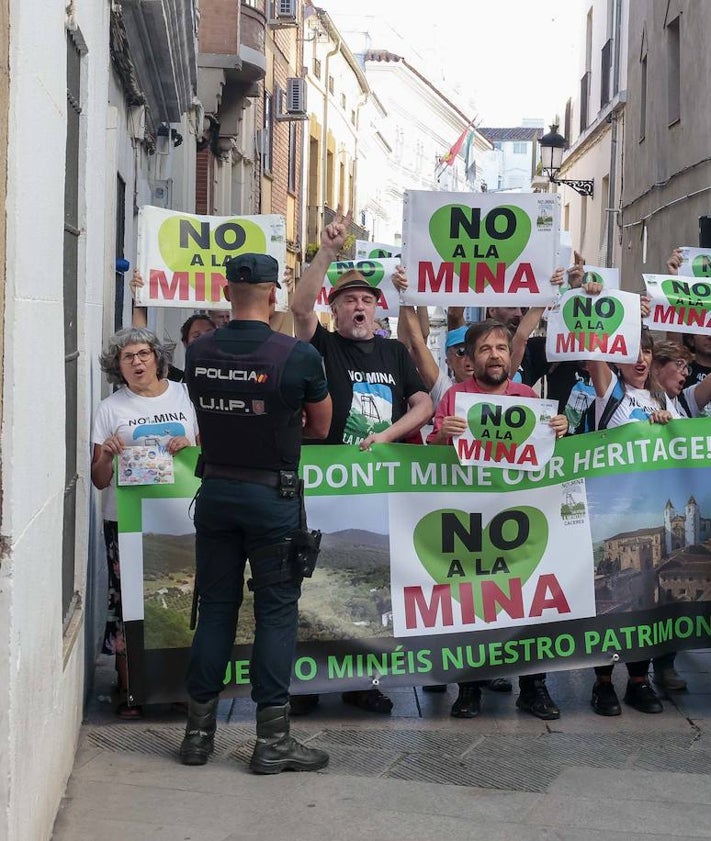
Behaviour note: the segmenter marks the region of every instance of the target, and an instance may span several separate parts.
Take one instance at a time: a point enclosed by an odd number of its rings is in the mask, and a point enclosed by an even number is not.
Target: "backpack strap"
[[[619,378],[617,378],[614,388],[605,406],[601,417],[596,428],[599,430],[606,429],[613,415],[622,402],[625,394],[624,386]]]

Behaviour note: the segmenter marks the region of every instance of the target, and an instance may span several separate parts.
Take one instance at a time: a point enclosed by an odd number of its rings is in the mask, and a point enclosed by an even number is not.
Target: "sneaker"
[[[643,682],[636,682],[628,681],[627,688],[624,697],[624,702],[639,711],[645,713],[659,713],[663,712],[663,705],[647,680]]]
[[[681,677],[674,667],[661,669],[660,671],[653,670],[653,682],[664,689],[670,691],[683,691],[687,689],[687,683],[685,679]]]
[[[451,708],[451,716],[458,718],[473,718],[479,715],[481,708],[481,690],[478,686],[464,685],[460,685],[458,696]]]
[[[557,720],[560,716],[560,712],[556,705],[550,696],[544,681],[536,680],[531,687],[526,689],[520,693],[516,703],[517,708],[523,711],[528,712],[537,717],[543,720]]]
[[[617,694],[613,685],[610,681],[603,681],[597,680],[593,686],[592,691],[591,704],[594,712],[603,716],[617,716],[621,714],[621,708]]]

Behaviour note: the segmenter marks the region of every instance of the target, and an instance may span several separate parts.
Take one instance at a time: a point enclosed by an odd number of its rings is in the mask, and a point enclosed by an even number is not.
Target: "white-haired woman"
[[[172,454],[197,443],[198,431],[195,413],[184,385],[166,379],[170,356],[168,348],[161,344],[153,332],[145,328],[125,328],[111,336],[99,362],[110,384],[120,386],[100,403],[94,418],[92,435],[93,453],[90,478],[97,489],[107,489],[104,502],[104,528],[109,580],[109,607],[102,652],[115,655],[120,688],[123,698],[116,711],[122,718],[138,718],[142,713],[140,707],[131,703],[121,607],[120,574],[114,471],[114,459],[128,447],[144,445],[147,439],[156,440],[160,448]]]

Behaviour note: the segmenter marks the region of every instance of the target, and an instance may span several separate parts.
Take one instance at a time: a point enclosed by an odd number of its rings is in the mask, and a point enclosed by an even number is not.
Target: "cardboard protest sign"
[[[405,192],[403,216],[403,264],[407,267],[409,284],[403,300],[409,304],[472,306],[542,306],[555,299],[555,288],[548,282],[558,262],[560,242],[559,231],[559,196],[543,194],[455,193],[416,191]]]
[[[688,275],[683,276],[643,274],[647,295],[650,299],[650,314],[644,321],[650,328],[672,332],[707,334],[711,332],[711,280],[693,279]]]
[[[500,395],[457,393],[455,397],[455,416],[467,419],[467,430],[452,441],[461,464],[497,467],[516,467],[523,470],[537,470],[552,457],[556,439],[554,431],[548,423],[558,411],[558,402]]]
[[[591,295],[579,289],[573,289],[563,294],[549,311],[546,338],[546,356],[549,361],[560,361],[576,359],[595,359],[632,364],[638,359],[641,328],[640,298],[636,294],[609,289],[598,295]]]
[[[225,261],[244,252],[268,254],[279,262],[279,279],[280,283],[286,266],[285,217],[275,215],[218,217],[196,215],[146,205],[139,209],[137,263],[145,284],[136,291],[137,305],[190,308],[229,309],[230,305],[222,293],[227,282],[224,272]],[[277,310],[288,310],[287,289],[283,286],[277,290]]]
[[[331,263],[328,268],[323,285],[317,298],[314,308],[316,312],[330,312],[330,306],[328,302],[328,295],[332,287],[341,276],[348,271],[355,269],[363,275],[371,286],[380,290],[380,295],[376,309],[376,317],[397,316],[399,311],[400,297],[392,282],[392,275],[400,261],[395,258],[389,258],[377,259],[373,258],[353,261],[344,260]]]

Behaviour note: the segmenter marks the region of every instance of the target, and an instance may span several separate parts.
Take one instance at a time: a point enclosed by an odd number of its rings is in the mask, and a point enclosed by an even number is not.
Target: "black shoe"
[[[485,682],[485,687],[491,691],[502,693],[511,693],[513,688],[510,680],[506,678],[497,678]]]
[[[643,682],[636,682],[628,681],[627,688],[624,697],[624,702],[641,712],[650,714],[663,712],[663,705],[647,680]]]
[[[250,763],[250,768],[253,772],[261,774],[276,774],[286,770],[299,771],[315,771],[325,767],[329,761],[329,755],[322,750],[306,747],[290,736],[289,713],[289,704],[282,706],[265,708],[257,713],[257,739]]]
[[[603,716],[617,716],[621,714],[621,707],[614,687],[611,682],[597,680],[593,686],[592,692],[591,703],[594,712]]]
[[[479,715],[481,708],[481,690],[478,686],[464,685],[460,685],[458,696],[451,709],[451,716],[459,718],[473,718]]]
[[[189,699],[188,708],[188,716],[184,738],[180,746],[179,753],[182,764],[193,766],[203,765],[207,763],[209,756],[214,751],[214,736],[216,729],[216,712],[219,698],[202,703]]]
[[[312,712],[318,706],[320,697],[318,694],[306,694],[304,695],[291,696],[289,700],[290,710],[290,715],[295,716],[306,715]]]
[[[441,685],[426,685],[422,687],[422,688],[425,693],[445,693],[447,690],[447,684]]]
[[[353,705],[367,712],[386,714],[390,714],[393,707],[393,701],[376,688],[366,690],[359,690],[343,692],[342,699],[345,703]]]
[[[521,710],[529,713],[543,720],[557,720],[560,716],[560,712],[550,696],[547,689],[545,682],[541,680],[535,680],[532,685],[522,689],[516,702],[516,706]]]

